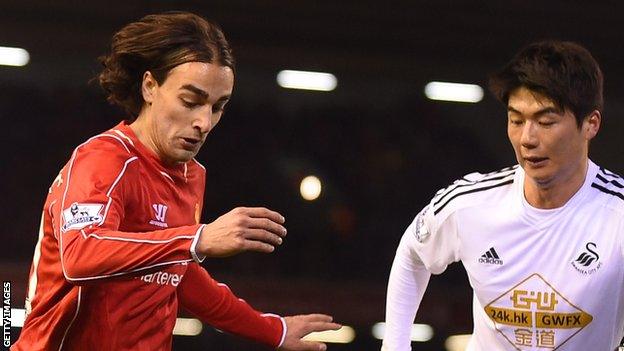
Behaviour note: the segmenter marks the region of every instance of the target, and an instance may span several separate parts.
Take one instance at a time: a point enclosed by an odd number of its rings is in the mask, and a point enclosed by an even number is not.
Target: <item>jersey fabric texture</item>
[[[422,210],[405,232],[395,258],[389,284],[386,316],[389,326],[382,350],[410,350],[408,332],[428,281],[429,273],[441,274],[451,262],[462,261],[474,292],[473,304],[474,330],[467,351],[504,350],[615,350],[624,334],[624,179],[588,161],[589,165],[584,184],[564,206],[554,209],[537,209],[528,204],[524,196],[523,187],[525,172],[517,166],[488,174],[470,174],[438,192],[429,205]]]
[[[206,170],[195,160],[173,166],[166,166],[140,142],[125,121],[110,130],[94,137],[77,147],[51,186],[44,207],[38,239],[31,268],[26,303],[27,318],[19,338],[10,350],[170,350],[179,305],[203,321],[217,328],[275,347],[280,345],[286,332],[284,320],[279,316],[259,313],[232,294],[228,287],[215,281],[199,264],[203,257],[198,257],[194,250],[203,226],[198,224],[203,202]]]

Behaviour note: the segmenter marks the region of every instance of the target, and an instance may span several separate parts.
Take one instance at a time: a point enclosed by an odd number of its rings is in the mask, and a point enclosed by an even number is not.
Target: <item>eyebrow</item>
[[[205,91],[193,85],[189,84],[186,84],[181,87],[181,88],[192,92],[200,96],[205,99],[209,97],[209,94]]]
[[[561,114],[562,110],[558,108],[553,106],[549,106],[539,110],[533,113],[533,116],[538,117],[550,113]],[[522,113],[514,108],[510,106],[507,107],[508,112],[511,112],[516,113],[522,115]]]
[[[205,91],[191,84],[186,84],[181,87],[181,89],[182,89],[190,91],[202,97],[203,99],[207,99],[210,95]],[[218,100],[220,101],[230,100],[231,95],[225,95]]]

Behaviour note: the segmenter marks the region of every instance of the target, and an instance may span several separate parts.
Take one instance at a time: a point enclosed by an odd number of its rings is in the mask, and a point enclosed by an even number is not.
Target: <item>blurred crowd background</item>
[[[208,170],[203,222],[211,221],[236,206],[265,206],[285,214],[289,234],[284,244],[271,255],[246,254],[224,259],[208,259],[202,264],[210,273],[259,309],[282,314],[317,312],[332,313],[337,321],[353,327],[357,337],[349,344],[330,344],[330,350],[378,350],[380,342],[371,335],[371,326],[383,320],[386,281],[396,247],[405,228],[436,191],[470,171],[488,172],[516,163],[511,149],[506,140],[506,110],[486,91],[482,101],[472,104],[428,100],[422,90],[430,80],[476,84],[486,89],[488,74],[502,66],[521,46],[543,38],[574,40],[587,47],[601,64],[605,75],[605,106],[603,127],[590,152],[591,159],[616,173],[624,173],[622,137],[624,130],[624,55],[620,4],[614,1],[594,3],[575,1],[530,2],[524,1],[283,1],[125,1],[101,2],[5,0],[0,4],[0,46],[22,47],[30,52],[30,62],[24,67],[0,67],[0,118],[2,122],[0,189],[2,194],[0,276],[13,283],[13,307],[21,309],[43,203],[50,184],[77,144],[125,119],[122,111],[107,104],[97,83],[88,83],[100,70],[96,58],[107,52],[112,34],[125,24],[147,14],[171,10],[189,10],[221,24],[238,60],[235,90],[222,121],[211,134],[197,158]],[[471,292],[462,267],[458,263],[432,280],[416,322],[430,324],[435,332],[430,340],[413,344],[416,350],[445,350],[444,342],[449,335],[471,333]],[[200,336],[175,336],[174,350],[261,350],[265,349],[205,327]],[[285,69],[330,72],[339,80],[334,91],[322,92],[285,89],[276,84],[276,73]],[[303,200],[299,192],[300,181],[307,175],[315,175],[322,181],[322,194],[314,201]]]

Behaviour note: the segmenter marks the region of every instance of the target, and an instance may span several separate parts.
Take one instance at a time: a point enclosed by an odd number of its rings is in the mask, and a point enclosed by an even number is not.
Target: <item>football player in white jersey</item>
[[[487,174],[471,173],[439,191],[408,227],[399,244],[389,278],[386,311],[386,329],[382,350],[410,350],[410,329],[431,275],[442,273],[450,263],[462,261],[474,292],[473,305],[474,329],[467,351],[510,350],[539,350],[610,351],[616,349],[624,335],[624,179],[592,162],[588,157],[589,144],[601,126],[603,101],[603,77],[598,64],[586,49],[572,42],[544,41],[527,46],[490,80],[490,90],[507,108],[507,132],[519,165]]]

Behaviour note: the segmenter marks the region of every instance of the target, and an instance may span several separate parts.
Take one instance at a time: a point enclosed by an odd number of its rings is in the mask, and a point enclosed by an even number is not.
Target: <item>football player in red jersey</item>
[[[178,12],[147,16],[126,26],[114,35],[110,54],[101,59],[104,67],[98,78],[111,102],[124,108],[131,118],[78,146],[51,186],[43,211],[39,236],[31,268],[26,304],[27,316],[22,332],[11,350],[171,350],[173,329],[179,305],[214,327],[283,350],[325,350],[323,343],[303,341],[302,337],[312,332],[340,328],[330,316],[318,314],[283,317],[258,312],[237,297],[223,284],[217,282],[198,264],[206,257],[224,257],[245,251],[272,252],[286,235],[283,215],[265,208],[236,208],[208,224],[199,223],[205,184],[205,169],[194,158],[212,129],[219,122],[232,91],[234,80],[234,62],[229,45],[217,25],[191,13]]]

